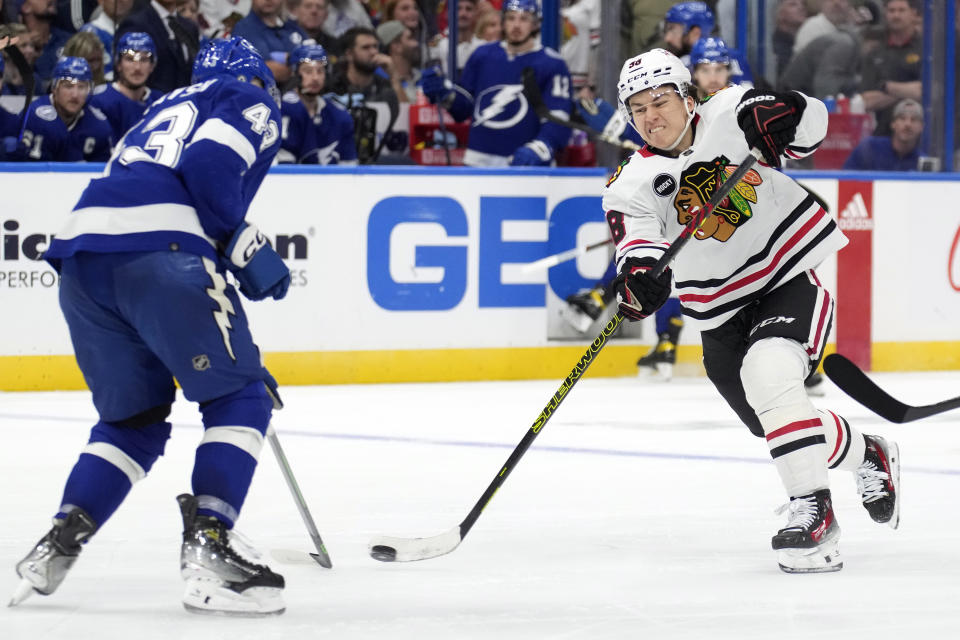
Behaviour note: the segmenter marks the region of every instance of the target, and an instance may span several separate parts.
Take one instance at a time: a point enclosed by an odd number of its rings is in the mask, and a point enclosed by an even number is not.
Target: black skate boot
[[[676,343],[672,340],[669,333],[665,332],[659,335],[657,344],[645,355],[636,362],[641,375],[648,373],[656,372],[665,380],[669,381],[672,377],[673,367],[676,361]]]
[[[811,573],[839,571],[843,567],[839,552],[840,529],[833,512],[830,489],[822,489],[808,495],[792,498],[790,502],[778,509],[777,514],[788,510],[788,522],[772,539],[772,548],[778,551],[778,560],[780,568],[786,573]]]
[[[601,286],[597,286],[592,289],[584,289],[566,298],[566,304],[561,310],[561,316],[579,332],[584,333],[588,331],[590,327],[602,314],[612,299],[611,293]]]
[[[181,549],[181,576],[187,582],[182,604],[187,610],[196,613],[208,613],[244,616],[259,616],[284,613],[285,608],[281,593],[285,585],[282,576],[271,571],[269,567],[252,562],[260,556],[237,532],[227,529],[226,525],[216,518],[197,514],[198,500],[188,493],[177,496],[184,522],[183,542]]]
[[[16,572],[22,579],[9,604],[14,607],[35,592],[42,595],[50,595],[57,589],[77,559],[82,549],[81,544],[87,542],[97,529],[96,523],[83,509],[75,508],[62,518],[54,518],[53,527],[16,566]]]
[[[865,435],[866,447],[864,460],[855,473],[858,492],[860,493],[863,505],[875,522],[888,524],[891,528],[896,529],[899,523],[899,512],[900,462],[898,445],[879,436]]]

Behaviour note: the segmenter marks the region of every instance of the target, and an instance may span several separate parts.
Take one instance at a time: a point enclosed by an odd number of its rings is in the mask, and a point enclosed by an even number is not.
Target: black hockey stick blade
[[[825,358],[823,366],[826,374],[836,385],[855,400],[878,415],[891,422],[900,424],[917,420],[955,409],[960,408],[960,397],[950,399],[934,404],[918,406],[908,405],[894,398],[875,383],[854,363],[840,354],[831,354]]]

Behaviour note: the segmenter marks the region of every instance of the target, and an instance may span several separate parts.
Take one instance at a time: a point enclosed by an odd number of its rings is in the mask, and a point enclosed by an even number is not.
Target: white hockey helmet
[[[618,109],[627,122],[633,123],[627,103],[629,98],[639,92],[667,84],[675,85],[679,97],[684,98],[688,95],[688,88],[692,81],[690,71],[677,56],[661,48],[655,48],[627,60],[621,69],[618,85]]]

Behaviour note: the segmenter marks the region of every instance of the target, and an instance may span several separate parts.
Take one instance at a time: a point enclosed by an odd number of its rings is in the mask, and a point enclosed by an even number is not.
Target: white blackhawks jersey
[[[702,331],[719,326],[738,311],[796,275],[813,268],[848,242],[829,213],[823,210],[806,190],[783,174],[759,161],[695,234],[672,263],[674,287],[685,315],[695,320]],[[722,89],[698,106],[694,120],[695,136],[692,146],[675,158],[644,149],[636,152],[621,165],[604,188],[603,205],[615,244],[618,269],[628,257],[659,259],[689,221],[688,208],[706,203],[720,182],[726,179],[749,152],[734,111],[746,89],[737,85]],[[787,157],[798,158],[811,154],[827,134],[827,112],[821,101],[809,97],[793,142],[786,152]]]

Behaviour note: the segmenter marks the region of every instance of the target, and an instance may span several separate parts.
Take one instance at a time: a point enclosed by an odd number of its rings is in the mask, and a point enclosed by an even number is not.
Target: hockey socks
[[[169,437],[171,429],[170,423],[160,422],[143,427],[127,427],[101,421],[92,428],[90,438],[68,478],[64,491],[58,518],[63,518],[76,506],[86,511],[95,522],[101,527],[121,504],[135,482],[145,477],[158,457],[163,454],[165,443]]]
[[[269,423],[273,404],[262,381],[257,381],[236,392],[201,405],[205,430],[203,438],[196,452],[192,483],[193,490],[198,502],[198,514],[215,517],[232,527],[239,514],[253,476]]]

